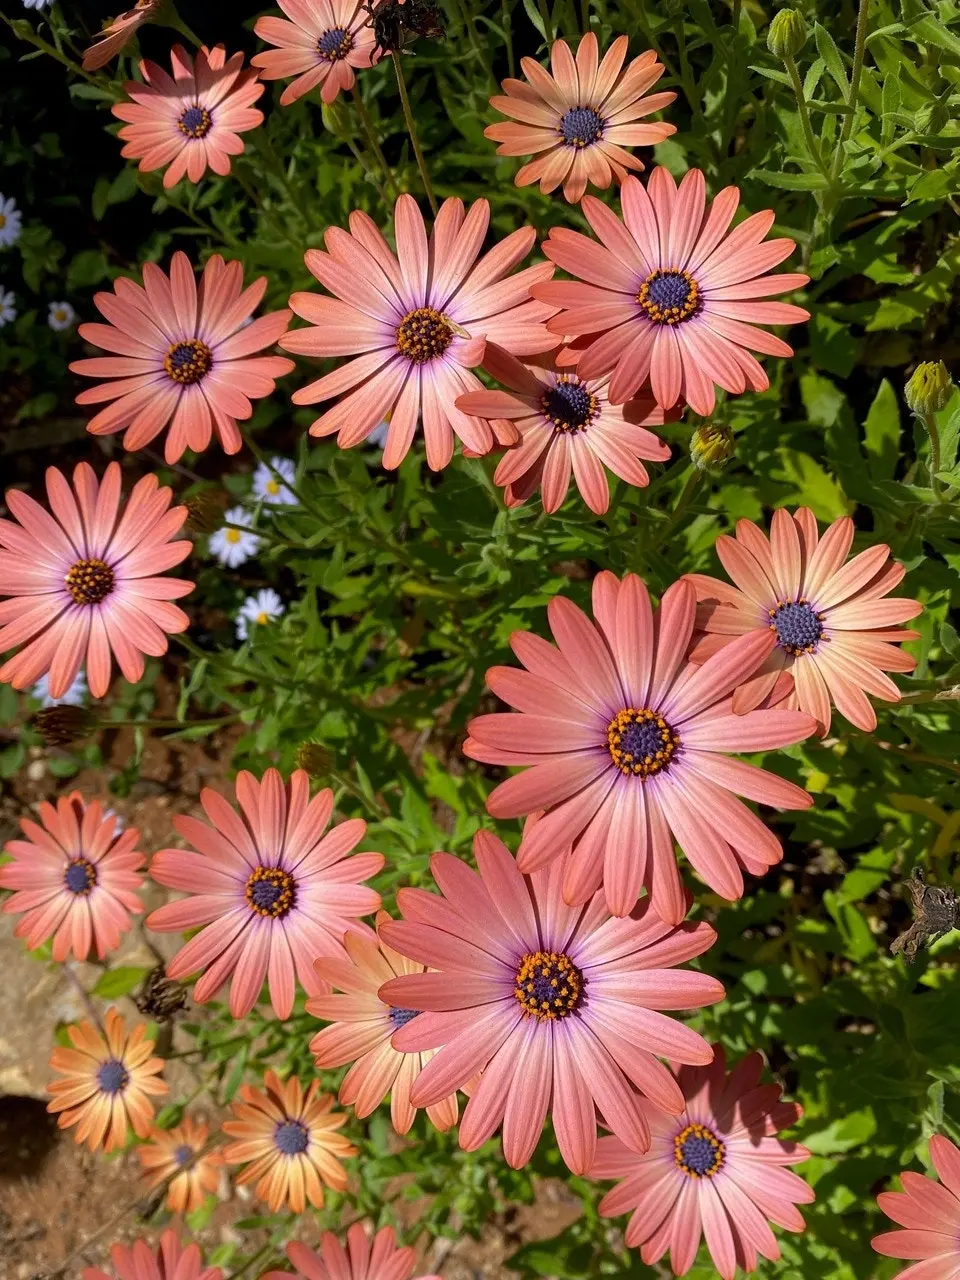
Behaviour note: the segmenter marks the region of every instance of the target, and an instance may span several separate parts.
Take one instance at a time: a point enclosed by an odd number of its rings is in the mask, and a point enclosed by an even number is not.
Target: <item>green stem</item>
[[[75,62],[34,32],[26,34],[23,27],[16,26],[14,20],[4,14],[0,13],[0,17],[13,32],[15,36],[45,53],[69,69],[76,75],[110,94],[118,100],[122,97],[100,78],[85,71],[80,64]]]
[[[221,527],[248,533],[253,533],[255,537],[262,539],[298,552],[308,550],[306,546],[294,542],[265,528],[252,529],[251,527],[224,521]]]
[[[188,720],[184,721],[172,720],[136,720],[132,719],[122,720],[100,720],[100,729],[111,729],[123,727],[136,727],[149,730],[160,729],[175,729],[181,731],[198,727],[213,728],[236,722],[239,717],[237,714],[204,720]]]
[[[182,35],[198,49],[202,46],[202,42],[199,38],[185,22],[180,17],[176,10],[171,6],[163,24],[177,31]]]
[[[845,116],[836,150],[830,175],[831,184],[836,181],[842,169],[844,147],[852,132],[859,96],[864,59],[868,20],[869,0],[860,0],[859,4],[855,42],[854,60],[851,76],[850,94],[847,102],[848,112]]]
[[[376,821],[380,821],[386,816],[390,816],[389,808],[384,804],[379,804],[363,793],[349,778],[335,770],[331,768],[327,770],[330,779],[360,802],[366,810]]]
[[[268,469],[277,481],[284,487],[289,489],[303,508],[317,519],[325,523],[325,517],[305,496],[295,483],[286,479],[277,469],[272,462],[264,453],[251,435],[246,431],[241,430],[241,437],[259,463]]]
[[[432,213],[436,216],[438,207],[427,169],[409,99],[399,53],[393,52],[391,56],[393,61],[402,107],[408,131],[415,154],[421,178]]]
[[[944,501],[944,495],[937,477],[941,464],[941,444],[939,430],[935,415],[931,413],[924,413],[919,415],[929,438],[930,446],[930,455],[929,468],[930,486],[934,496],[938,502]]]
[[[814,134],[801,80],[795,60],[792,55],[788,54],[783,58],[796,98],[802,130],[809,154],[824,177],[830,176]]]
[[[214,666],[222,675],[240,680],[250,680],[262,685],[266,681],[275,686],[291,691],[298,690],[299,686],[283,680],[270,672],[241,666],[223,659],[219,653],[208,653],[198,647],[183,634],[176,634],[174,638],[194,657],[207,662]]]
[[[266,160],[268,166],[277,177],[285,193],[298,212],[305,225],[309,225],[310,219],[308,211],[302,202],[300,190],[292,182],[265,128],[259,128],[251,132],[252,140]]]
[[[372,120],[360,92],[359,85],[355,83],[353,90],[353,97],[365,136],[368,144],[383,172],[391,199],[396,200],[397,196],[397,190],[393,173],[388,164],[376,135]]]
[[[703,478],[703,472],[697,468],[693,467],[668,519],[662,527],[652,546],[645,550],[656,550],[666,542],[679,522]]]

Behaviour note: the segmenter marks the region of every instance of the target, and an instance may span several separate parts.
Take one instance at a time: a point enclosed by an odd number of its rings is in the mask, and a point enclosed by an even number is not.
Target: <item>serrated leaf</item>
[[[817,22],[814,27],[814,35],[818,51],[825,63],[827,70],[837,85],[845,101],[849,100],[850,92],[850,86],[841,52],[833,38],[823,25]]]
[[[755,170],[752,176],[770,186],[787,190],[810,191],[827,189],[828,184],[827,179],[820,173],[792,173],[763,170]]]

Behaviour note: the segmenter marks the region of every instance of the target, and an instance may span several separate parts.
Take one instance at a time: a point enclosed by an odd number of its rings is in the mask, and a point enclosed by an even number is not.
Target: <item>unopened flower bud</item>
[[[704,423],[696,428],[691,438],[690,451],[691,460],[699,470],[722,468],[735,453],[735,438],[730,426],[718,423]]]
[[[943,361],[921,363],[907,383],[904,389],[905,399],[911,411],[918,416],[922,416],[935,413],[943,409],[949,401],[954,390],[954,383]]]
[[[341,138],[350,131],[348,118],[343,106],[336,99],[333,103],[321,103],[321,116],[325,128],[336,136]]]
[[[32,723],[48,746],[66,746],[93,733],[99,722],[97,716],[87,708],[66,704],[41,709],[33,718]]]
[[[187,524],[189,529],[196,533],[211,534],[222,526],[224,517],[224,503],[220,501],[222,491],[215,489],[204,489],[185,500],[184,504],[187,508],[188,514]]]
[[[807,39],[807,27],[802,14],[795,9],[783,8],[774,15],[767,32],[767,46],[771,53],[782,60],[795,57],[803,48]]]
[[[299,745],[295,754],[296,767],[305,771],[312,779],[319,779],[324,777],[332,762],[332,754],[322,743],[315,741],[308,741]]]

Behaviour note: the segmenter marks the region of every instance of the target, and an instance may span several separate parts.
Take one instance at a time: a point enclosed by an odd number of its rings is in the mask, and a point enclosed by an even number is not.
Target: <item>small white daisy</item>
[[[221,527],[210,536],[208,545],[210,551],[225,567],[236,568],[256,554],[259,549],[261,540],[256,534],[231,527]],[[253,516],[246,508],[238,506],[227,510],[225,518],[229,525],[239,525],[249,529],[252,523]]]
[[[293,481],[296,469],[293,461],[280,457],[273,457],[270,461],[270,466],[264,463],[258,465],[253,476],[253,493],[254,497],[268,504],[296,505],[296,496],[288,486]],[[282,483],[278,478],[278,474],[287,484]]]
[[[384,448],[386,444],[387,435],[389,427],[389,419],[386,419],[373,429],[367,437],[367,442],[371,445],[380,448]]]
[[[251,624],[264,625],[281,616],[285,611],[284,606],[278,594],[272,588],[261,589],[255,596],[248,597],[239,610],[236,620],[237,637],[243,642],[249,638]]]
[[[11,197],[5,199],[0,192],[0,247],[9,247],[16,243],[20,237],[22,226],[22,216],[16,205],[15,200]]]
[[[69,302],[62,301],[60,302],[51,302],[49,306],[48,321],[49,327],[55,331],[64,331],[73,327],[76,320],[76,313]]]
[[[44,708],[60,705],[66,705],[79,706],[83,705],[88,693],[88,688],[85,674],[81,671],[67,690],[60,698],[54,698],[49,695],[48,676],[44,675],[34,684],[31,690],[31,695],[40,701]]]
[[[41,10],[52,4],[53,0],[23,0],[24,7],[28,9]]]
[[[14,293],[0,289],[0,328],[4,327],[7,323],[11,323],[17,318],[17,311],[14,305],[16,299]]]

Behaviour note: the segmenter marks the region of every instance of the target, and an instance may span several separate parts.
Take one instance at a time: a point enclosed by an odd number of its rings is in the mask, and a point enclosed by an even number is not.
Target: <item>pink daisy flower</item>
[[[610,496],[605,466],[629,483],[645,488],[650,478],[640,459],[665,462],[671,451],[646,425],[661,425],[667,416],[649,395],[621,406],[610,405],[607,394],[608,379],[585,381],[575,372],[561,372],[551,359],[522,363],[494,343],[488,343],[484,363],[485,370],[511,390],[478,390],[458,397],[456,407],[467,414],[509,427],[512,423],[520,433],[520,443],[506,452],[494,473],[494,483],[505,486],[508,505],[516,505],[541,488],[544,511],[551,513],[559,509],[567,495],[572,472],[577,488],[590,509],[600,515],[608,509]]]
[[[895,628],[923,611],[921,603],[907,598],[883,599],[904,578],[905,567],[889,560],[889,547],[879,543],[847,561],[856,530],[849,516],[836,520],[820,540],[816,518],[807,507],[792,514],[781,508],[773,514],[769,540],[752,521],[738,520],[735,539],[723,534],[716,541],[717,554],[735,586],[707,575],[689,574],[700,602],[696,628],[705,633],[690,655],[698,663],[723,649],[732,638],[767,630],[775,636],[775,647],[753,677],[741,684],[734,694],[733,709],[738,715],[750,711],[772,696],[780,706],[797,708],[815,717],[821,737],[831,728],[831,703],[858,728],[872,732],[878,720],[866,692],[891,703],[899,701],[901,692],[884,671],[912,672],[916,660],[894,646],[919,637],[919,632]]]
[[[330,1232],[322,1233],[319,1253],[298,1242],[289,1243],[285,1252],[294,1269],[294,1280],[408,1280],[414,1270],[415,1252],[410,1247],[398,1248],[392,1227],[384,1227],[374,1234],[372,1240],[363,1225],[355,1222],[347,1231],[347,1248]],[[288,1271],[273,1271],[265,1274],[260,1280],[292,1280]],[[439,1275],[421,1276],[417,1280],[440,1280]]]
[[[169,189],[186,175],[189,181],[197,184],[209,168],[220,177],[230,174],[232,158],[245,150],[239,135],[262,124],[263,113],[251,106],[265,90],[255,69],[242,70],[243,54],[238,52],[227,60],[224,45],[200,49],[195,60],[181,45],[175,45],[171,54],[172,76],[151,60],[140,61],[140,69],[144,83],[129,81],[123,87],[131,101],[114,104],[111,112],[126,124],[118,131],[125,144],[121,155],[138,160],[141,173],[164,168],[163,185]]]
[[[212,827],[187,815],[174,817],[174,827],[196,850],[164,849],[154,856],[149,871],[155,881],[194,896],[161,906],[146,919],[147,927],[162,933],[204,927],[167,964],[168,977],[179,978],[202,971],[193,993],[198,1004],[211,999],[232,975],[229,1005],[233,1017],[244,1017],[255,1005],[266,978],[275,1015],[287,1019],[293,1007],[296,977],[308,993],[316,995],[329,989],[313,968],[316,957],[344,956],[341,940],[348,929],[374,936],[357,918],[378,910],[381,895],[361,884],[383,868],[383,855],[371,852],[348,856],[365,834],[366,823],[359,819],[340,823],[324,836],[333,811],[333,791],[326,789],[309,799],[309,774],[297,769],[285,786],[277,769],[269,768],[259,782],[247,771],[239,772],[235,783],[240,815],[218,792],[206,787],[199,798]]]
[[[104,436],[126,428],[124,447],[132,451],[147,445],[166,427],[165,461],[176,462],[188,447],[199,452],[209,445],[213,430],[227,454],[237,453],[242,442],[236,421],[249,419],[254,409],[250,401],[273,393],[276,379],[291,371],[295,363],[283,357],[253,354],[275,344],[288,325],[292,313],[286,309],[248,320],[263,298],[268,279],[262,276],[244,290],[242,264],[213,254],[205,265],[199,287],[187,254],[177,250],[171,261],[169,276],[156,264],[143,264],[143,287],[124,277],[115,280],[113,293],[98,292],[93,300],[108,324],[90,323],[79,326],[79,334],[90,344],[118,354],[72,362],[71,370],[86,377],[111,379],[80,393],[77,404],[96,404],[113,401],[88,423],[88,432]]]
[[[197,1244],[191,1243],[184,1248],[173,1229],[168,1228],[160,1238],[159,1248],[148,1246],[144,1240],[136,1240],[131,1249],[119,1243],[111,1247],[111,1258],[116,1275],[122,1280],[222,1280],[220,1267],[203,1267],[201,1252]],[[98,1267],[86,1267],[81,1272],[81,1280],[114,1280],[111,1276]]]
[[[356,70],[370,67],[374,62],[375,37],[370,22],[370,12],[361,0],[277,0],[289,20],[268,15],[258,18],[254,30],[263,41],[279,47],[258,54],[250,60],[259,69],[263,80],[298,77],[282,91],[280,105],[289,105],[319,85],[321,100],[326,103],[332,103],[341,91],[354,88]]]
[[[341,1083],[339,1103],[353,1106],[358,1117],[368,1117],[390,1092],[392,1125],[398,1134],[405,1135],[413,1125],[417,1110],[410,1102],[410,1091],[423,1066],[433,1057],[433,1052],[404,1053],[392,1048],[391,1037],[415,1015],[413,1010],[390,1007],[377,993],[388,980],[405,973],[423,973],[425,967],[405,957],[383,942],[348,933],[342,939],[347,956],[319,958],[314,965],[321,981],[343,993],[316,996],[307,1001],[306,1012],[331,1023],[309,1041],[318,1071],[353,1064]],[[426,1110],[437,1130],[445,1131],[457,1123],[458,1105],[455,1091]],[[377,928],[390,919],[386,911],[377,915]]]
[[[557,40],[551,48],[552,75],[531,57],[520,59],[526,80],[506,79],[502,86],[506,96],[492,96],[490,106],[513,119],[486,127],[485,137],[499,142],[498,155],[539,157],[520,168],[514,180],[518,187],[539,181],[542,193],[550,193],[562,184],[566,201],[575,203],[582,198],[588,182],[601,189],[623,180],[630,169],[642,171],[645,166],[624,147],[652,146],[676,132],[676,126],[665,123],[637,122],[672,103],[677,94],[670,92],[644,96],[665,71],[653,51],[647,51],[621,71],[628,47],[628,36],[619,35],[600,62],[597,37],[591,31],[580,40],[575,59],[565,41]]]
[[[160,486],[154,474],[139,479],[121,512],[121,470],[116,462],[109,464],[99,485],[91,466],[81,462],[74,470],[72,487],[60,471],[52,467],[46,471],[46,487],[52,514],[29,496],[13,488],[6,493],[6,503],[16,522],[0,521],[0,594],[11,597],[0,603],[0,652],[20,645],[24,646],[0,667],[0,680],[24,690],[46,673],[50,697],[60,698],[84,668],[92,696],[105,696],[111,680],[111,656],[115,656],[124,678],[134,683],[144,675],[144,655],[161,656],[168,650],[167,634],[185,631],[190,623],[186,613],[169,602],[190,593],[194,583],[159,575],[188,557],[193,544],[186,540],[172,541],[188,516],[185,506],[170,507],[172,489]]]
[[[676,1075],[686,1103],[679,1115],[667,1116],[644,1101],[640,1102],[653,1136],[649,1150],[642,1155],[632,1151],[616,1136],[600,1138],[590,1177],[623,1179],[599,1204],[600,1213],[610,1217],[633,1211],[624,1237],[628,1247],[640,1247],[643,1263],[652,1267],[670,1250],[673,1273],[684,1276],[694,1262],[703,1234],[713,1263],[723,1280],[733,1280],[738,1267],[749,1273],[756,1269],[758,1254],[775,1262],[781,1252],[768,1222],[792,1231],[803,1231],[805,1223],[795,1204],[813,1202],[815,1193],[804,1180],[784,1167],[807,1159],[810,1153],[802,1146],[776,1137],[778,1131],[796,1123],[802,1113],[796,1104],[781,1102],[779,1085],[760,1085],[763,1063],[759,1052],[748,1055],[727,1076],[723,1049],[717,1045],[712,1065],[680,1068]]]
[[[84,70],[90,71],[99,70],[109,62],[125,47],[141,25],[151,21],[158,15],[162,0],[137,0],[137,4],[107,23],[94,42],[84,54],[82,64]]]
[[[513,1168],[530,1161],[549,1110],[562,1156],[572,1171],[583,1175],[594,1163],[597,1115],[634,1150],[645,1151],[652,1135],[641,1097],[674,1114],[683,1109],[683,1095],[657,1055],[685,1063],[707,1064],[713,1052],[703,1037],[659,1010],[696,1009],[723,999],[724,989],[715,978],[674,967],[708,950],[717,935],[706,923],[669,926],[646,901],[627,920],[610,919],[599,894],[582,907],[570,907],[563,901],[559,863],[524,877],[501,840],[482,830],[473,840],[479,875],[450,854],[436,853],[430,865],[443,897],[418,889],[400,889],[398,899],[405,920],[383,923],[380,934],[399,951],[438,971],[394,977],[380,990],[383,999],[400,1008],[425,1011],[394,1034],[393,1046],[404,1051],[440,1050],[421,1072],[410,1093],[413,1105],[432,1105],[481,1072],[460,1123],[460,1147],[475,1151],[502,1125],[504,1155]]]
[[[543,253],[577,280],[535,284],[533,296],[563,309],[548,325],[556,334],[580,339],[569,352],[582,348],[576,369],[586,380],[609,374],[611,402],[624,403],[649,381],[656,402],[667,409],[683,399],[698,413],[708,417],[714,410],[716,384],[733,393],[766,389],[770,382],[751,351],[780,356],[792,356],[792,347],[757,325],[798,323],[810,318],[805,309],[779,302],[756,301],[806,284],[806,274],[767,275],[794,250],[794,241],[784,238],[761,243],[776,218],[772,210],[755,213],[727,234],[739,201],[739,189],[729,186],[707,207],[703,172],[690,169],[678,187],[666,168],[654,169],[645,188],[636,177],[626,177],[621,190],[623,222],[595,197],[584,197],[582,209],[600,244],[575,231],[553,227]]]
[[[681,579],[666,590],[659,609],[653,610],[642,579],[603,572],[593,581],[593,622],[567,598],[555,597],[547,612],[556,647],[532,633],[514,632],[510,644],[526,670],[496,666],[487,672],[487,684],[516,711],[479,716],[470,723],[464,753],[485,763],[534,766],[496,786],[487,803],[488,813],[501,819],[550,810],[523,838],[517,860],[522,871],[531,872],[562,856],[564,898],[571,903],[585,903],[603,882],[610,912],[623,917],[632,911],[642,884],[647,886],[658,914],[673,924],[682,920],[687,908],[672,845],[675,838],[702,880],[730,901],[743,894],[742,867],[759,876],[783,856],[779,841],[737,795],[788,810],[808,807],[813,799],[799,787],[753,765],[727,758],[727,752],[766,750],[796,744],[814,732],[813,718],[796,710],[756,710],[743,717],[733,714],[730,694],[771,651],[775,638],[766,630],[733,642],[699,668],[684,660],[696,621],[693,585]]]
[[[393,252],[371,219],[359,210],[350,215],[350,233],[335,227],[324,232],[326,252],[310,249],[304,258],[310,271],[334,297],[294,292],[289,306],[313,327],[288,332],[280,342],[286,350],[313,357],[357,357],[293,394],[297,405],[341,398],[309,427],[313,436],[337,434],[340,448],[357,446],[386,419],[390,420],[382,465],[395,469],[406,455],[422,418],[428,465],[435,470],[443,469],[452,458],[455,434],[470,449],[485,455],[495,444],[489,424],[456,408],[456,396],[483,386],[470,369],[482,363],[487,339],[521,356],[547,351],[559,343],[542,324],[556,309],[530,299],[530,286],[553,276],[553,266],[544,262],[510,274],[533,246],[537,232],[531,227],[520,227],[488,253],[479,258],[489,221],[489,202],[478,199],[466,214],[461,200],[449,199],[442,204],[429,239],[417,203],[406,193],[397,200],[395,212],[397,255]]]
[[[134,827],[119,831],[117,815],[105,814],[99,802],[86,803],[78,790],[58,799],[56,806],[44,801],[39,808],[40,824],[26,817],[19,820],[26,840],[10,840],[4,849],[14,858],[0,867],[0,887],[15,891],[3,905],[4,913],[23,914],[14,931],[32,951],[51,936],[53,961],[62,962],[72,953],[78,961],[85,961],[94,947],[100,960],[120,945],[121,935],[131,928],[130,913],[141,914],[143,907],[137,893],[144,880],[137,872],[146,859],[136,848],[140,834]]]
[[[944,1136],[936,1135],[929,1140],[930,1157],[940,1182],[908,1170],[900,1175],[902,1192],[883,1192],[876,1199],[882,1211],[903,1229],[882,1233],[871,1240],[873,1249],[884,1256],[919,1261],[897,1273],[897,1280],[956,1280],[960,1273],[960,1149]]]

